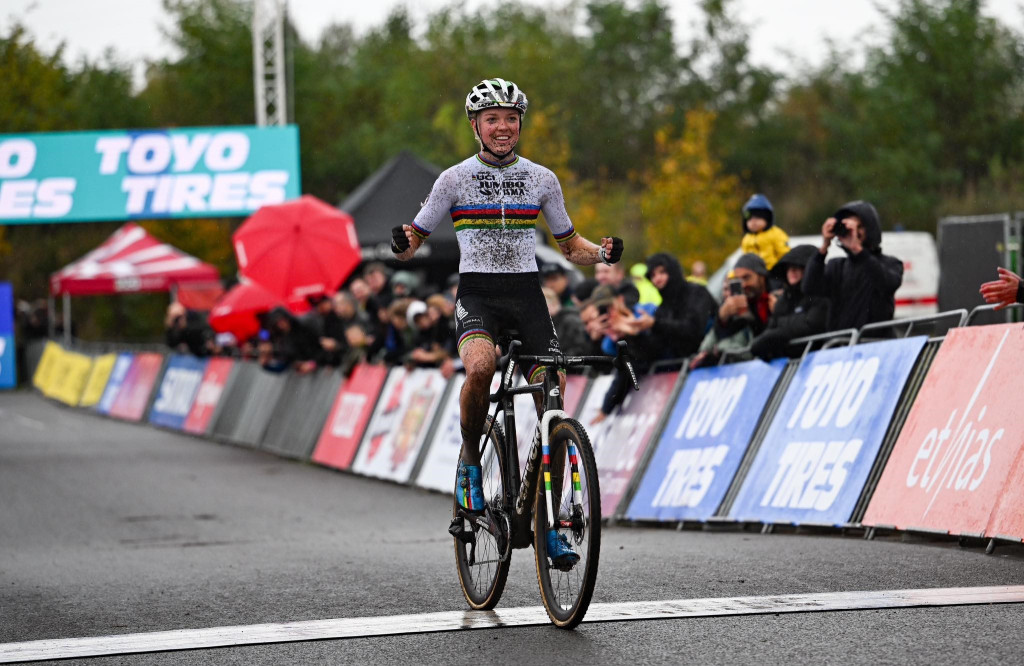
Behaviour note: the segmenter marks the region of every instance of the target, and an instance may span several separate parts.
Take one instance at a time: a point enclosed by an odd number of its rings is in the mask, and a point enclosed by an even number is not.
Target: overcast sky
[[[137,72],[141,76],[143,61],[172,55],[172,48],[160,34],[159,26],[169,24],[159,0],[3,0],[0,4],[0,32],[6,32],[15,19],[26,25],[47,52],[62,41],[66,43],[68,59],[73,62],[84,54],[96,59],[107,47],[113,47],[121,59],[139,64]],[[752,25],[751,46],[753,62],[792,72],[794,62],[819,63],[825,55],[827,37],[842,43],[876,33],[883,22],[876,4],[896,5],[892,0],[736,0],[735,6],[744,21]],[[450,2],[446,0],[377,0],[373,2],[358,0],[288,0],[289,12],[301,35],[309,41],[316,40],[324,26],[334,23],[352,23],[360,31],[381,24],[393,7],[407,5],[414,20]],[[686,35],[693,20],[700,15],[697,0],[669,0],[677,35]],[[1019,8],[1021,0],[987,0],[987,11],[1019,30],[1024,30],[1024,19]],[[463,0],[469,8],[475,9],[495,0]],[[524,0],[533,4],[560,4],[561,0]]]

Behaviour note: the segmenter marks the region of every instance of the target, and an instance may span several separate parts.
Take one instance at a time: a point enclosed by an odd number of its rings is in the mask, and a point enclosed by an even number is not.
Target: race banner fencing
[[[77,406],[80,400],[92,368],[92,358],[86,355],[61,349],[51,372],[49,390],[45,394],[49,397],[71,406]]]
[[[63,350],[60,345],[52,341],[47,341],[34,371],[32,381],[35,388],[45,395],[49,390],[52,372],[57,362],[58,358],[62,354]]]
[[[100,413],[108,415],[115,402],[127,375],[134,361],[134,355],[129,353],[118,354],[108,380],[105,385],[104,391],[100,400],[96,405],[96,410]]]
[[[452,491],[462,443],[460,406],[459,400],[465,380],[465,374],[456,374],[449,381],[449,385],[443,401],[438,411],[437,423],[430,441],[426,446],[421,465],[415,477],[415,484],[425,488],[446,492]],[[496,372],[488,390],[493,393],[500,387],[501,374]],[[490,457],[491,451],[483,451],[484,456]]]
[[[924,336],[813,352],[804,359],[790,385],[730,511],[730,519],[777,523],[843,525],[849,520],[871,470],[906,381],[926,340]]]
[[[319,464],[338,469],[348,469],[351,465],[382,388],[388,375],[386,366],[360,363],[354,369],[351,375],[338,392],[321,434],[312,454],[312,460]]]
[[[610,517],[616,514],[639,464],[672,397],[679,375],[678,371],[645,376],[641,378],[639,393],[629,389],[621,406],[599,424],[594,423],[613,377],[605,375],[594,379],[586,400],[580,411],[580,421],[588,433],[594,448],[600,482],[602,517]]]
[[[194,434],[203,434],[207,433],[213,416],[229,378],[234,364],[234,359],[217,357],[210,359],[207,364],[192,407],[182,426],[184,431]]]
[[[533,394],[515,396],[514,401],[520,474],[524,471],[532,442],[535,436],[539,420],[536,410],[536,404]],[[563,411],[572,416],[576,414],[588,385],[588,378],[582,375],[567,375],[566,380],[565,395],[563,401]],[[525,380],[520,377],[517,385],[522,386],[526,384]],[[498,387],[492,386],[492,393]]]
[[[786,359],[779,359],[769,364],[757,361],[699,369],[689,374],[627,511],[626,518],[636,520],[680,521],[687,520],[705,521],[716,513],[734,477],[769,398],[786,364]]]
[[[59,344],[48,340],[33,377],[33,385],[46,397],[60,401],[71,406],[77,406],[92,368],[92,359],[88,356],[64,350]]]
[[[230,441],[255,447],[259,445],[265,433],[287,383],[288,373],[269,372],[256,363],[243,363],[249,372],[239,375],[238,380],[230,386],[231,397],[239,400],[224,407],[226,412],[229,408],[235,412],[230,420],[231,426],[226,436]],[[223,425],[223,411],[217,425]]]
[[[407,370],[402,366],[391,370],[352,466],[353,472],[399,482],[407,482],[418,457],[437,406],[447,383],[437,369],[421,369]]]
[[[0,389],[14,388],[17,383],[13,293],[11,284],[6,282],[0,282]]]
[[[118,356],[112,353],[99,356],[93,359],[92,368],[78,404],[81,407],[95,407],[100,401],[113,370]]]
[[[951,330],[938,351],[891,454],[862,521],[866,525],[942,531],[957,535],[1013,535],[1024,538],[1022,458],[1024,454],[1024,421],[1019,417],[1024,384],[1020,370],[1024,363],[1024,333],[1018,323]]]
[[[116,398],[110,408],[109,415],[123,420],[136,421],[142,420],[164,361],[163,354],[149,352],[137,354],[122,382]]]
[[[298,197],[301,191],[297,126],[271,127],[239,126],[91,132],[59,132],[0,136],[0,224],[108,221],[135,219],[244,216],[268,204],[274,204]]]
[[[180,430],[192,408],[204,376],[207,361],[193,356],[179,355],[171,355],[157,392],[157,396],[150,411],[149,420],[152,424]]]
[[[326,421],[343,378],[341,371],[331,367],[323,367],[311,373],[290,374],[284,391],[276,406],[260,445],[262,449],[290,458],[308,460]]]

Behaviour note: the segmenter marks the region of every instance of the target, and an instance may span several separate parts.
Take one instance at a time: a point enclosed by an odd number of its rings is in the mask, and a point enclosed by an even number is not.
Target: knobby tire
[[[571,476],[567,443],[571,441],[576,446],[583,503],[583,531],[575,533],[572,528],[559,528],[559,532],[565,534],[580,559],[570,571],[564,572],[552,567],[547,556],[546,536],[547,532],[547,513],[544,477],[538,479],[535,507],[534,545],[537,577],[544,606],[551,621],[560,628],[572,629],[582,621],[591,601],[596,581],[599,560],[601,519],[600,492],[596,462],[589,438],[581,423],[572,419],[558,421],[551,429],[549,449],[552,463],[552,486],[554,511],[560,520],[569,520],[573,499]],[[556,456],[563,461],[564,469],[561,480],[556,478]],[[560,499],[553,495],[560,494]]]
[[[469,605],[474,610],[489,610],[494,608],[499,601],[504,590],[510,566],[510,558],[502,562],[497,542],[491,534],[481,527],[474,531],[476,536],[475,564],[471,566],[469,562],[470,546],[456,538],[453,539],[460,586]],[[489,506],[501,507],[503,502],[503,482],[506,466],[504,437],[500,423],[492,423],[489,415],[484,425],[484,434],[481,438],[483,455],[481,460],[484,497]],[[457,516],[459,505],[455,499],[453,510],[453,518]],[[464,530],[472,529],[469,523],[463,520]]]

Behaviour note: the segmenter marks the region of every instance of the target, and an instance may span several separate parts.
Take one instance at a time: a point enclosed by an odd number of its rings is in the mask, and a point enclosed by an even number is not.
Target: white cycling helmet
[[[522,115],[527,111],[528,101],[525,95],[514,82],[499,78],[482,81],[473,87],[466,99],[466,112],[468,117],[472,118],[474,114],[485,109],[496,107],[517,109]]]

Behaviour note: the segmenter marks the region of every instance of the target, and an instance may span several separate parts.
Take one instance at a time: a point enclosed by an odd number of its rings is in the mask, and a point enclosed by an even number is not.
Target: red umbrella
[[[303,302],[307,296],[333,292],[352,272],[361,261],[360,247],[352,217],[309,194],[279,205],[264,206],[251,216],[232,236],[241,274],[262,285],[288,303]]]
[[[259,332],[260,326],[257,316],[283,304],[282,300],[257,283],[245,282],[236,285],[223,296],[210,311],[209,324],[216,332],[231,332],[239,343],[244,342]]]

